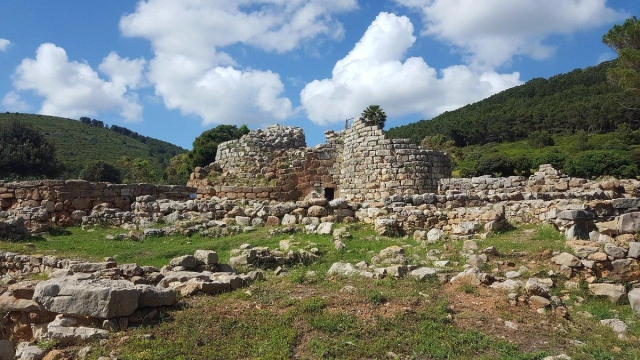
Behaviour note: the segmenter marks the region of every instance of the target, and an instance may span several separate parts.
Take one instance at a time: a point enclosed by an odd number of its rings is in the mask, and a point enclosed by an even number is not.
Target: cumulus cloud
[[[624,18],[624,15],[606,6],[606,0],[420,0],[394,0],[398,3],[422,11],[425,27],[422,34],[434,36],[457,47],[465,53],[469,62],[475,66],[494,67],[502,65],[519,55],[540,59],[550,56],[556,48],[544,42],[551,35],[559,34],[564,35],[610,23]]]
[[[109,54],[99,66],[100,71],[108,76],[111,80],[104,80],[88,64],[75,61],[69,61],[65,50],[50,43],[44,43],[37,49],[35,59],[25,58],[16,69],[12,79],[16,90],[30,90],[45,98],[39,111],[43,114],[62,116],[73,118],[84,116],[94,116],[101,111],[119,110],[120,115],[128,121],[142,121],[142,106],[139,104],[137,94],[128,91],[142,83],[142,71],[145,63],[144,59],[135,59],[121,58],[115,53]]]
[[[184,1],[162,0],[139,1],[135,12],[122,17],[119,27],[125,36],[146,38],[151,41],[155,55],[149,66],[148,79],[168,109],[178,109],[184,114],[193,114],[202,118],[203,124],[236,123],[262,124],[277,120],[284,120],[294,112],[290,99],[283,96],[284,86],[279,75],[270,71],[242,68],[223,48],[240,43],[270,52],[283,53],[309,44],[310,40],[325,39],[340,40],[344,33],[343,26],[333,18],[335,14],[358,8],[356,0],[259,0],[217,1],[189,0]]]
[[[315,80],[305,86],[301,93],[301,102],[309,117],[313,122],[322,125],[359,115],[363,108],[371,104],[380,104],[389,116],[399,116],[407,114],[418,113],[426,117],[431,117],[448,110],[452,110],[521,83],[519,73],[499,74],[493,71],[479,72],[465,65],[450,66],[440,71],[430,67],[421,57],[405,58],[405,54],[415,41],[413,25],[407,17],[386,13],[380,13],[359,41],[346,57],[337,62],[333,70],[331,79]]]
[[[30,107],[27,102],[22,99],[19,94],[14,91],[9,91],[3,98],[0,102],[4,111],[15,112],[26,112],[30,110]]]
[[[2,51],[2,52],[6,51],[9,46],[11,43],[12,42],[8,40],[3,38],[0,38],[0,51]]]

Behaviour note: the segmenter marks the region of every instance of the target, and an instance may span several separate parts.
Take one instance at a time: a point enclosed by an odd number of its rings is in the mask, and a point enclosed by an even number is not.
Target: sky
[[[248,125],[251,130],[277,124],[303,127],[309,146],[324,142],[324,130],[344,130],[345,120],[356,117],[369,105],[378,104],[387,112],[386,129],[433,117],[538,77],[548,77],[616,58],[616,54],[600,42],[604,33],[631,16],[640,15],[640,1],[634,0],[225,0],[66,1],[0,0],[0,111],[46,114],[76,119],[86,116],[190,149],[196,136],[220,124]]]

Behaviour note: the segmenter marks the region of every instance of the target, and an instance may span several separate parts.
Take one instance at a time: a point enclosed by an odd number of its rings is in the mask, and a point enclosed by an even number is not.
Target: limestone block
[[[207,265],[213,265],[218,263],[218,256],[217,252],[210,250],[197,250],[194,252],[194,256],[198,264]]]
[[[619,217],[618,222],[618,234],[634,234],[640,231],[640,212],[633,212],[631,213],[623,214]]]
[[[39,283],[36,287],[33,299],[44,306],[47,310],[70,315],[89,316],[99,318],[110,318],[120,316],[130,316],[138,306],[138,300],[141,291],[128,281],[122,280],[91,279],[81,280],[76,277],[64,277],[62,278],[52,279]]]
[[[588,287],[591,292],[592,293],[597,296],[605,296],[614,304],[625,299],[627,295],[624,285],[615,284],[599,283],[589,284]]]

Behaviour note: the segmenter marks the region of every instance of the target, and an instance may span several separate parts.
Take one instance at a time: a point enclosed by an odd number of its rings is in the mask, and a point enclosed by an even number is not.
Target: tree
[[[64,168],[55,155],[55,149],[54,145],[46,140],[39,132],[29,125],[15,119],[0,128],[0,178],[15,179],[34,177],[45,177],[54,178],[60,175]]]
[[[622,87],[629,93],[635,96],[640,96],[640,20],[635,16],[625,21],[622,25],[615,25],[603,37],[602,41],[618,53],[618,58],[616,66],[607,71],[607,76],[609,81]]]
[[[119,183],[122,181],[120,171],[113,165],[101,160],[97,160],[86,164],[80,173],[79,178],[83,180],[98,182],[102,182]]]
[[[246,125],[244,125],[239,128],[235,125],[220,125],[204,132],[193,141],[193,149],[188,154],[188,158],[192,169],[198,166],[205,166],[215,161],[218,145],[223,142],[238,139],[250,131]]]
[[[386,120],[386,115],[383,109],[378,105],[371,105],[363,111],[361,115],[367,125],[373,126],[377,126],[382,129],[384,127]]]
[[[127,169],[127,173],[125,174],[124,181],[126,183],[155,183],[157,179],[155,172],[151,168],[149,161],[138,158],[131,159],[131,158],[125,156],[119,160],[119,163]]]
[[[176,185],[185,185],[189,180],[191,169],[187,153],[183,153],[177,155],[170,159],[170,163],[165,169],[165,180],[167,184]]]

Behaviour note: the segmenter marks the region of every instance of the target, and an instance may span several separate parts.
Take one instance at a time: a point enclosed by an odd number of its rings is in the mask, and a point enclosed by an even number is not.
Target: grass
[[[353,238],[344,240],[347,246],[342,252],[334,249],[331,237],[295,233],[270,236],[267,229],[220,238],[172,236],[146,239],[142,242],[105,240],[107,234],[115,235],[123,230],[97,227],[91,233],[73,227],[42,238],[29,240],[34,246],[25,247],[24,243],[0,243],[1,248],[8,250],[101,260],[104,256],[113,256],[121,263],[136,261],[142,265],[163,266],[170,258],[202,249],[217,250],[222,263],[228,260],[230,250],[244,243],[276,248],[281,240],[288,239],[293,246],[304,248],[318,247],[321,254],[319,260],[306,266],[290,266],[288,276],[278,277],[268,271],[266,280],[229,293],[183,299],[181,307],[163,312],[161,317],[134,324],[126,333],[130,340],[120,343],[121,335],[112,337],[105,343],[94,343],[91,360],[117,350],[121,359],[286,359],[290,358],[331,359],[388,358],[391,351],[404,359],[538,359],[565,352],[575,359],[638,359],[640,355],[636,341],[618,339],[611,330],[599,324],[599,319],[615,317],[629,322],[628,336],[640,336],[640,327],[628,304],[614,305],[589,295],[586,286],[573,290],[563,289],[563,279],[557,278],[553,294],[565,296],[571,318],[565,319],[551,314],[540,315],[525,305],[510,306],[505,294],[482,286],[460,286],[442,285],[436,276],[420,281],[413,278],[375,280],[358,277],[326,277],[326,271],[336,261],[351,262],[368,261],[381,250],[392,245],[402,245],[411,263],[426,260],[426,253],[437,250],[452,262],[448,270],[454,272],[462,270],[461,241],[446,240],[423,247],[410,238],[389,238],[377,236],[368,226],[347,226]],[[550,227],[527,225],[477,240],[480,249],[495,245],[500,255],[490,257],[488,271],[498,263],[515,262],[515,268],[526,264],[534,275],[550,264],[539,256],[546,250],[564,250],[564,238]],[[516,321],[521,329],[517,331],[504,331],[499,319]],[[587,344],[583,346],[573,345],[569,340],[576,340]],[[580,316],[581,310],[592,314],[591,318]],[[512,249],[523,254],[513,255]]]

